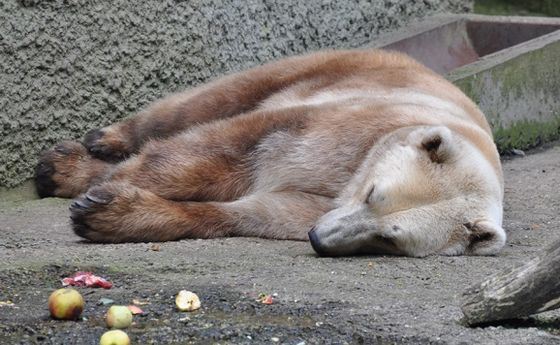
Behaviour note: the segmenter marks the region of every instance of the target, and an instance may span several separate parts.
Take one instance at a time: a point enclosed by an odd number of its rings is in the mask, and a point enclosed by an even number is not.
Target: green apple
[[[131,325],[132,321],[132,314],[127,306],[111,306],[108,311],[106,315],[106,321],[107,327],[111,328],[115,328],[119,329],[126,328]]]
[[[58,289],[51,294],[48,300],[48,305],[51,316],[56,319],[65,320],[74,320],[78,319],[82,312],[84,307],[84,301],[79,292],[71,288],[65,288],[63,289]]]
[[[130,340],[128,336],[124,331],[120,330],[111,330],[106,332],[101,336],[100,340],[99,345],[130,345]]]

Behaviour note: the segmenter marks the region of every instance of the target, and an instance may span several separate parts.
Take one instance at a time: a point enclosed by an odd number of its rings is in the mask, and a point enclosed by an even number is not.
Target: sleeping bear
[[[503,180],[500,161],[487,120],[475,104],[451,83],[405,55],[378,50],[346,50],[321,52],[289,58],[221,78],[207,84],[165,98],[121,122],[86,133],[83,142],[63,142],[41,155],[36,172],[36,185],[39,195],[75,198],[70,208],[73,231],[80,236],[95,242],[146,242],[229,236],[253,236],[273,239],[308,240],[319,255],[389,254],[421,257],[435,253],[447,255],[493,255],[503,247],[506,236],[502,226]]]

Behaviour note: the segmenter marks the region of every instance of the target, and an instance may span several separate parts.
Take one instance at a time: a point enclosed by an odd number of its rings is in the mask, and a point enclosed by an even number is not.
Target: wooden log
[[[474,325],[522,317],[558,308],[560,307],[560,241],[556,241],[535,258],[524,264],[494,275],[489,279],[466,290],[463,294],[463,304],[462,309],[464,316],[463,321],[469,325]]]

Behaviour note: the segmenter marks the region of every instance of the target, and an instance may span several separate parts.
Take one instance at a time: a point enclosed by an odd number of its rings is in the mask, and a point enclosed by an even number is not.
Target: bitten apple
[[[195,293],[185,290],[181,290],[177,295],[175,300],[176,306],[180,311],[192,311],[196,310],[200,308],[201,304],[199,297]]]
[[[75,320],[79,318],[84,308],[84,301],[80,293],[74,289],[68,288],[58,289],[51,294],[48,300],[48,305],[51,316],[56,319],[65,320]]]

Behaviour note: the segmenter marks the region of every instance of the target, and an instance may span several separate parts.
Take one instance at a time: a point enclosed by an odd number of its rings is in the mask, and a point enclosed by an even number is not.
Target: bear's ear
[[[440,126],[427,129],[423,135],[421,141],[421,148],[427,152],[430,160],[436,163],[442,163],[449,158],[451,151],[452,139],[452,135],[450,130],[447,127]]]
[[[490,221],[484,220],[478,220],[480,221],[465,223],[464,225],[469,232],[468,238],[469,242],[466,250],[466,254],[473,255],[494,255],[498,253],[505,244],[506,236],[504,229],[500,226]]]

